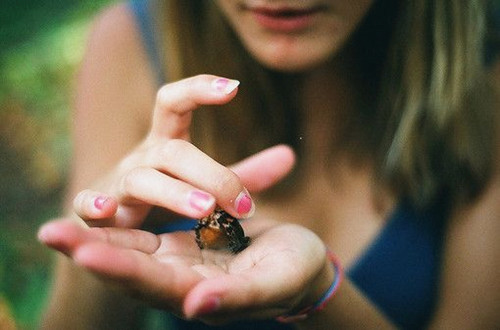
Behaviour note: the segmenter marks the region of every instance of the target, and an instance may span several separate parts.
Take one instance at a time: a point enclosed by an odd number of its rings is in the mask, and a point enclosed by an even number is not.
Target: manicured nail
[[[210,314],[216,311],[220,308],[221,304],[221,301],[219,297],[213,296],[208,296],[210,297],[206,298],[198,308],[196,312],[196,316],[201,316]]]
[[[245,217],[246,218],[252,216],[255,210],[255,207],[253,201],[249,195],[247,191],[242,191],[238,196],[235,201],[235,207],[237,212],[241,217]]]
[[[230,79],[224,78],[218,78],[212,82],[212,86],[216,91],[221,92],[227,95],[231,94],[239,85],[241,83],[237,80]]]
[[[94,207],[99,210],[101,210],[105,207],[104,206],[108,199],[109,198],[101,196],[96,198],[95,197],[94,203]]]
[[[189,205],[193,208],[199,211],[205,211],[211,208],[215,203],[215,198],[211,195],[202,191],[192,191],[189,196]]]

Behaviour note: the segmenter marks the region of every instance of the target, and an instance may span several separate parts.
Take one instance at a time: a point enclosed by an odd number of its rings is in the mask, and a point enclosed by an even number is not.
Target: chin
[[[278,41],[275,39],[266,43],[258,42],[250,42],[246,43],[246,48],[259,63],[268,68],[274,70],[293,73],[297,73],[315,69],[329,61],[335,56],[343,44],[337,40],[326,42],[298,39],[282,39]]]
[[[322,65],[330,60],[332,55],[331,53],[325,54],[321,54],[306,53],[302,52],[298,54],[290,52],[277,52],[264,54],[261,53],[257,54],[253,53],[254,58],[265,67],[276,71],[292,73],[298,73],[312,70]]]
[[[291,73],[296,73],[305,72],[316,68],[328,61],[322,58],[320,59],[295,59],[290,57],[286,58],[279,57],[279,58],[262,59],[258,61],[264,66],[270,69],[277,71]]]

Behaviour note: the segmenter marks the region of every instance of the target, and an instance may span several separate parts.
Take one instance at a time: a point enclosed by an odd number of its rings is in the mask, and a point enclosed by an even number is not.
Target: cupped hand
[[[217,204],[235,217],[244,218],[253,214],[254,206],[249,190],[263,189],[272,184],[288,173],[293,164],[293,153],[289,148],[282,146],[273,148],[255,156],[250,160],[232,168],[221,165],[189,142],[189,129],[191,122],[192,112],[201,105],[214,105],[228,103],[237,93],[238,81],[209,75],[200,75],[163,86],[158,92],[151,129],[144,141],[128,155],[104,178],[98,182],[90,189],[82,191],[75,197],[73,205],[76,214],[92,226],[111,226],[127,228],[140,228],[152,207],[156,206],[192,218],[200,218],[212,212]],[[254,166],[270,158],[274,161],[275,166]]]
[[[237,255],[226,251],[200,250],[196,244],[193,231],[157,235],[137,229],[115,228],[85,228],[71,221],[61,220],[48,223],[40,229],[39,238],[43,243],[68,255],[77,264],[132,296],[142,299],[152,305],[172,312],[182,317],[199,319],[207,323],[216,324],[242,319],[262,319],[278,316],[316,300],[318,289],[323,291],[332,275],[328,271],[323,243],[315,234],[303,227],[255,219],[242,222],[246,232],[252,239],[251,245]]]

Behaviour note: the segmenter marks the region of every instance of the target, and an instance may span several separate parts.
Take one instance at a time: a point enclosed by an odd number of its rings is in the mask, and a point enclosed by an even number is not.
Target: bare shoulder
[[[497,279],[500,275],[500,241],[498,237],[500,230],[500,123],[497,119],[496,135],[497,140],[492,151],[493,157],[493,172],[491,178],[481,194],[471,202],[456,206],[451,215],[447,228],[440,300],[433,324],[435,328],[471,328],[491,329],[496,328],[500,322],[500,283]],[[497,103],[500,104],[500,61],[496,61],[491,67],[490,76]]]
[[[100,45],[107,48],[108,51],[137,50],[140,48],[139,37],[134,17],[126,3],[118,3],[103,10],[94,20],[89,40],[89,46],[96,46]]]
[[[498,237],[500,229],[500,175],[497,170],[491,181],[479,198],[471,203],[456,208],[451,217],[446,237],[442,284],[440,295],[441,299],[435,319],[436,328],[470,328],[493,329],[500,324],[500,283],[497,279],[500,275],[500,241]]]
[[[109,93],[108,97],[113,98],[118,93],[123,97],[129,97],[136,109],[151,108],[157,88],[156,79],[151,69],[135,19],[126,3],[119,3],[105,9],[95,18],[88,37],[87,48],[81,68],[80,76],[81,83],[85,86],[85,82],[91,82],[97,92]]]
[[[71,191],[74,194],[102,175],[102,170],[110,168],[143,139],[149,128],[158,87],[155,77],[152,72],[133,17],[126,4],[118,4],[106,9],[95,18],[89,33],[85,52],[76,81],[76,91],[74,101],[74,113],[73,124],[75,152],[74,159],[74,175]]]

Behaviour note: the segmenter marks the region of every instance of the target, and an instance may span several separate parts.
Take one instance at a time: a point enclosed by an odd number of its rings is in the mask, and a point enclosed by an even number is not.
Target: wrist
[[[309,292],[302,300],[300,307],[283,316],[277,318],[278,322],[289,323],[304,320],[314,313],[323,309],[335,294],[343,278],[343,270],[337,257],[326,247],[326,255],[325,262],[321,270],[311,284]]]
[[[323,297],[330,287],[332,283],[334,278],[338,275],[336,269],[332,265],[331,261],[328,257],[328,251],[325,247],[324,260],[321,270],[312,282],[311,281],[310,289],[307,295],[305,296],[300,305],[303,309],[309,306],[315,305]]]

